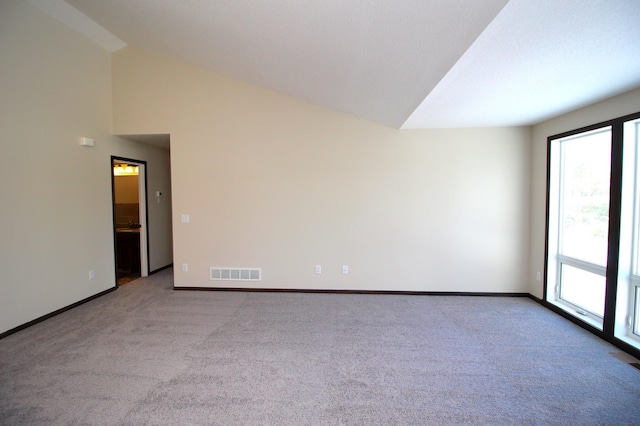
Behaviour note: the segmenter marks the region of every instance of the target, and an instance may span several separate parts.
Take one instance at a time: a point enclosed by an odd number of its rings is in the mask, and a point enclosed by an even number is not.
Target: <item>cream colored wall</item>
[[[170,199],[169,151],[113,137],[111,131],[111,57],[108,53],[23,1],[0,1],[0,203],[0,333],[21,325],[115,286],[111,180],[111,155],[147,160],[149,165],[149,190],[162,189]],[[171,263],[170,204],[156,205],[150,195],[151,270]],[[95,138],[95,148],[79,146],[80,135]],[[89,280],[89,270],[95,270],[95,279]]]
[[[586,107],[569,113],[537,125],[532,128],[532,154],[531,161],[532,173],[531,224],[530,257],[529,292],[539,298],[543,298],[543,283],[537,281],[535,275],[539,271],[544,276],[544,261],[545,245],[547,169],[547,137],[562,133],[640,111],[640,88]]]
[[[502,292],[527,292],[530,128],[518,128],[400,131],[253,86],[223,76],[132,48],[127,48],[113,54],[114,126],[116,133],[171,133],[175,286],[219,286],[318,289]],[[263,280],[257,283],[209,281],[210,266],[262,268]],[[180,223],[181,214],[190,214],[190,224]],[[323,274],[314,274],[315,264],[323,265]],[[341,265],[349,265],[350,274],[341,275]],[[182,263],[189,264],[188,272],[181,272]]]
[[[173,263],[172,201],[170,152],[164,149],[153,147],[140,143],[126,141],[127,145],[132,145],[143,149],[139,158],[132,154],[132,156],[122,155],[124,157],[147,161],[146,173],[147,179],[147,205],[149,252],[149,271],[152,273]],[[156,191],[161,191],[162,195],[159,203],[155,195]]]

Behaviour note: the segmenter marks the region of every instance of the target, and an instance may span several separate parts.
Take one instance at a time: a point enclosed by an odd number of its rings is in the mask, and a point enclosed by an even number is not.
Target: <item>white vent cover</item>
[[[232,268],[210,267],[210,280],[227,280],[250,281],[261,281],[261,268]]]

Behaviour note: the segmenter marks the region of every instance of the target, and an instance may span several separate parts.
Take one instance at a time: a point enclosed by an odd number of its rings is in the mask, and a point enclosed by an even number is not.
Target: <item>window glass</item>
[[[561,211],[560,224],[561,228],[560,253],[567,256],[604,266],[607,260],[609,209],[611,130],[607,129],[580,135],[562,141],[561,154],[562,158],[561,187]]]
[[[563,263],[561,271],[561,277],[560,298],[586,311],[594,314],[601,318],[604,316],[605,290],[606,281],[605,277],[564,264]]]

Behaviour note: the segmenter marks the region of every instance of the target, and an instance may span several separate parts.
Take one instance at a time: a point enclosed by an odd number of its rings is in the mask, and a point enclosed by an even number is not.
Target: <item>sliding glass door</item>
[[[548,184],[547,247],[545,286],[545,300],[554,308],[594,328],[609,340],[640,350],[640,117],[640,113],[548,138]]]

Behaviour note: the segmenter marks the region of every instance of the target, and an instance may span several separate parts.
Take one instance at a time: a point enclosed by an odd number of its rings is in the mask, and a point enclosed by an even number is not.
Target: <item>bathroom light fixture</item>
[[[114,176],[137,176],[139,173],[139,167],[134,165],[124,164],[119,164],[114,166],[113,170]]]

